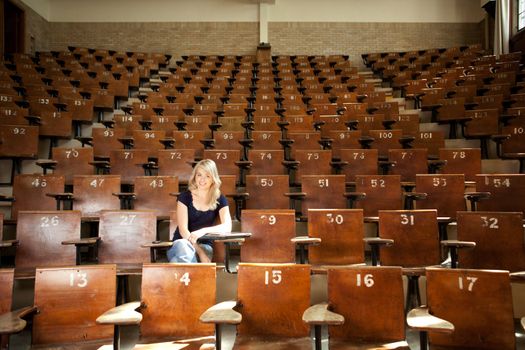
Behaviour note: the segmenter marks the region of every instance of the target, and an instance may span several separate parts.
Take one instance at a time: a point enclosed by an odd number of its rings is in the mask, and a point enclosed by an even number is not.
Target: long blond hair
[[[188,183],[188,187],[191,192],[197,191],[196,177],[197,171],[200,169],[210,175],[212,179],[212,184],[208,192],[208,198],[207,205],[210,210],[215,210],[217,207],[219,198],[221,193],[220,191],[220,187],[222,183],[219,176],[216,164],[213,160],[209,159],[203,159],[197,163],[194,167],[190,178]]]

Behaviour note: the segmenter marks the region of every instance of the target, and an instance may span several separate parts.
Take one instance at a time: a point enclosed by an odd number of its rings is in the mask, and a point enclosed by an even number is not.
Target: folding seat
[[[439,160],[443,162],[439,167],[439,173],[444,174],[465,174],[465,181],[475,181],[476,175],[481,173],[481,150],[478,148],[439,148]]]
[[[29,174],[19,174],[14,177],[12,196],[0,196],[0,201],[8,201],[12,202],[11,209],[11,219],[16,221],[19,211],[37,210],[54,210],[57,206],[55,201],[46,194],[51,193],[64,192],[65,182],[64,176],[51,174],[47,175]]]
[[[109,159],[110,155],[110,151],[118,149],[123,149],[124,147],[122,143],[119,140],[124,138],[126,135],[126,130],[121,128],[101,128],[94,127],[92,130],[92,137],[84,137],[79,139],[83,144],[85,143],[92,144],[93,147],[94,157],[99,159],[101,158],[105,159]]]
[[[481,192],[481,198],[477,197],[476,194],[467,197],[471,202],[472,210],[487,211],[518,212],[525,211],[525,206],[522,200],[512,200],[515,198],[523,198],[525,186],[525,174],[478,174],[476,177],[476,191]],[[488,195],[482,195],[488,193]]]
[[[465,115],[469,120],[463,124],[463,134],[466,139],[475,138],[479,138],[481,151],[484,159],[488,159],[488,141],[492,136],[500,133],[499,126],[500,112],[496,109],[477,109],[465,111]]]
[[[141,248],[143,244],[150,243],[158,239],[156,229],[157,221],[155,212],[150,210],[103,210],[100,212],[98,236],[99,237],[97,258],[99,264],[117,264],[117,268],[120,274],[127,275],[140,273],[143,263],[150,262],[150,254],[147,249]]]
[[[323,326],[328,326],[328,342],[330,349],[409,349],[405,332],[405,318],[403,310],[403,284],[401,268],[397,267],[366,267],[357,266],[329,269],[327,278],[328,294],[326,302],[312,306],[304,313],[303,318],[307,324],[315,327],[315,350],[323,349],[321,339]]]
[[[273,131],[266,131],[255,130],[250,132],[251,140],[254,140],[249,145],[250,149],[278,150],[284,150],[282,132],[277,130]]]
[[[446,349],[471,348],[484,349],[516,349],[511,288],[508,271],[456,269],[426,268],[426,283],[427,305],[412,309],[407,316],[407,323],[409,327],[420,332],[421,349],[433,348]]]
[[[379,158],[387,158],[389,149],[401,148],[401,143],[403,132],[401,129],[393,129],[391,130],[369,130],[369,136],[373,141],[368,145],[366,143],[364,148],[368,148],[377,149],[378,151]]]
[[[65,185],[72,185],[74,175],[93,175],[95,170],[93,165],[94,159],[93,148],[88,148],[86,147],[78,148],[52,147],[52,158],[49,160],[44,160],[36,161],[37,165],[42,166],[45,175],[48,169],[52,169],[54,175],[63,175],[65,178]]]
[[[437,158],[439,154],[439,148],[445,148],[445,139],[443,131],[439,130],[435,131],[421,131],[416,134],[414,139],[408,144],[411,146],[406,148],[425,148],[428,150],[428,154],[429,158]]]
[[[16,235],[18,242],[15,258],[15,265],[17,278],[30,278],[34,277],[35,267],[45,267],[68,266],[79,264],[80,260],[75,247],[67,244],[67,242],[75,242],[80,245],[81,231],[81,213],[78,211],[53,211],[49,210],[45,211],[20,211],[17,218]],[[96,243],[96,240],[91,240],[90,243]]]
[[[289,167],[293,166],[294,162],[290,161],[285,161],[285,155],[283,150],[263,149],[250,149],[248,152],[248,158],[249,164],[247,168],[247,174],[256,175],[284,175],[289,173]]]
[[[414,192],[409,192],[405,194],[407,199],[407,208],[413,208],[412,200],[416,200],[416,209],[437,209],[439,217],[449,217],[454,219],[457,211],[466,211],[465,188],[465,179],[464,174],[416,174],[416,184]]]
[[[378,175],[378,149],[360,149],[356,148],[352,149],[348,148],[343,148],[339,150],[340,160],[342,164],[342,169],[340,173],[345,175],[347,183],[356,181],[356,175]]]
[[[18,125],[0,125],[0,159],[12,158],[12,162],[11,177],[10,184],[12,184],[14,179],[14,174],[21,174],[21,161],[24,159],[33,159],[37,157],[38,153],[38,146],[39,142],[38,135],[38,126]]]
[[[254,263],[291,263],[295,262],[295,244],[291,241],[296,235],[296,230],[295,211],[291,209],[242,209],[241,232],[252,232],[251,237],[243,243],[240,253],[240,261]]]
[[[144,166],[148,163],[148,157],[151,152],[146,149],[118,149],[109,151],[110,174],[115,175],[119,175],[121,178],[121,183],[127,185],[132,184],[135,177],[145,175],[145,170]]]
[[[97,318],[97,323],[103,325],[113,325],[117,329],[130,323],[140,325],[140,338],[134,348],[150,348],[175,349],[204,347],[215,341],[213,326],[200,322],[199,317],[216,302],[216,268],[215,264],[200,263],[202,264],[144,264],[142,272],[141,295],[141,301],[130,302],[112,309],[108,310]],[[165,300],[176,297],[174,301],[167,308]],[[120,337],[116,336],[114,342],[114,346],[120,342]],[[130,312],[134,317],[129,320]],[[100,349],[110,348],[110,346],[105,346]]]
[[[164,148],[163,143],[166,139],[166,135],[165,131],[161,130],[133,130],[132,133],[133,148],[138,149],[147,150],[148,158],[154,158],[158,151]]]
[[[20,332],[25,326],[25,321],[21,318],[32,315],[32,329],[31,344],[35,347],[95,348],[111,340],[114,334],[111,326],[96,325],[96,317],[116,305],[116,265],[82,265],[84,266],[64,267],[36,268],[33,305],[3,316],[11,316],[7,324],[4,317],[1,327],[6,335]]]
[[[205,139],[205,131],[173,131],[174,147],[177,149],[193,149],[195,152],[195,158],[202,158],[204,149],[204,147],[201,141]]]
[[[81,92],[76,88],[72,87],[58,87],[59,102],[67,105],[67,109],[71,114],[75,129],[75,135],[80,137],[80,126],[82,123],[91,124],[93,119],[94,105],[94,101],[87,96],[88,94]]]
[[[367,144],[367,140],[365,136],[363,136],[361,130],[333,130],[329,131],[327,137],[326,137],[318,142],[325,148],[329,147],[332,152],[332,158],[335,160],[341,160],[343,149],[357,149]]]
[[[209,126],[213,123],[214,118],[210,115],[200,115],[196,116],[187,116],[175,123],[180,130],[189,131],[202,131],[205,137],[209,139],[212,135],[212,132]]]
[[[245,190],[247,194],[245,209],[290,209],[290,199],[286,195],[289,191],[289,179],[288,175],[269,174],[263,175],[259,173],[246,176],[246,185]]]
[[[401,175],[401,182],[415,182],[416,174],[427,174],[429,169],[428,152],[426,149],[418,149],[414,148],[412,149],[392,149],[388,150],[387,173],[393,175]]]
[[[406,311],[421,304],[419,284],[419,277],[423,275],[426,266],[438,266],[441,262],[440,238],[437,213],[435,209],[425,210],[379,210],[378,233],[379,240],[375,238],[366,240],[372,249],[372,261],[373,265],[390,266],[403,266],[403,274],[407,276],[408,281],[406,301]],[[443,223],[449,223],[446,219]]]
[[[525,132],[524,125],[518,125],[523,124],[521,119],[515,119],[511,121],[514,125],[503,126],[499,135],[493,135],[492,139],[497,142],[497,156],[503,159],[518,159],[520,163],[520,173],[525,173],[525,157],[523,153],[524,148]]]
[[[149,210],[154,211],[158,219],[165,219],[169,216],[169,212],[177,207],[177,196],[179,193],[179,182],[177,176],[139,176],[134,179],[133,186],[133,192],[127,194],[123,192],[121,196],[129,199],[131,195],[133,204],[131,208],[135,210]]]
[[[312,265],[313,271],[324,271],[332,265],[343,266],[341,265],[364,264],[365,259],[364,254],[364,232],[363,211],[360,209],[336,209],[320,208],[307,210],[308,226],[308,237],[313,238],[320,239],[319,244],[314,244],[308,247],[308,263]]]
[[[361,131],[362,135],[368,136],[370,130],[378,130],[385,129],[384,120],[385,122],[385,116],[381,114],[371,114],[373,115],[365,114],[356,115],[349,118],[348,122],[352,129],[356,129]]]
[[[213,132],[213,142],[209,142],[213,147],[217,149],[238,150],[244,152],[244,141],[246,138],[245,131],[222,131],[221,130]]]
[[[0,315],[11,313],[14,282],[14,269],[6,269],[0,269]],[[9,348],[9,335],[2,334],[0,337],[0,346],[5,349]],[[22,325],[18,325],[21,328],[25,327],[25,321],[22,320]],[[18,315],[21,310],[16,310]]]
[[[492,269],[507,270],[511,272],[523,271],[525,267],[525,252],[523,238],[523,212],[481,212],[457,212],[457,240],[443,241],[443,245],[450,250],[451,260],[451,267],[456,267],[476,269]]]
[[[352,208],[363,209],[365,220],[378,216],[378,210],[399,210],[403,208],[403,198],[401,188],[401,179],[400,175],[356,175],[355,180],[355,192],[348,198],[352,199]]]
[[[177,176],[180,184],[186,185],[190,178],[195,160],[195,150],[191,149],[175,149],[171,149],[161,150],[157,152],[158,176]]]
[[[310,349],[312,345],[307,325],[302,320],[303,313],[310,304],[310,267],[306,265],[284,264],[248,264],[240,263],[238,272],[237,301],[224,302],[213,307],[200,317],[204,323],[229,324],[237,324],[237,334],[232,349],[262,348],[281,349]],[[216,339],[221,339],[218,335]]]

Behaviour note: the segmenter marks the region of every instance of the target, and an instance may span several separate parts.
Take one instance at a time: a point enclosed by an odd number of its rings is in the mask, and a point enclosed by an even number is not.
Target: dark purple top
[[[206,227],[213,226],[219,216],[219,212],[221,208],[229,206],[227,200],[225,196],[221,194],[218,200],[218,204],[215,210],[211,210],[203,211],[197,210],[193,205],[193,200],[192,195],[190,191],[183,191],[178,197],[178,201],[186,205],[188,209],[188,228],[190,232]],[[182,238],[179,231],[178,226],[174,234],[174,240]],[[199,240],[199,243],[212,245],[212,240]]]

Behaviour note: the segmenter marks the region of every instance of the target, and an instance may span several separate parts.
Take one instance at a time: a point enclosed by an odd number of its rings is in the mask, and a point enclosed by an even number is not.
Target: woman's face
[[[208,190],[211,186],[213,182],[211,175],[203,169],[199,168],[200,169],[197,169],[195,178],[196,184],[198,189],[201,189]]]

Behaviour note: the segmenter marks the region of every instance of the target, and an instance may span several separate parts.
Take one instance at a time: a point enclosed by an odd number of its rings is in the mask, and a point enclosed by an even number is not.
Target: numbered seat
[[[246,187],[245,189],[248,194],[245,207],[247,209],[290,209],[290,198],[285,194],[289,192],[289,175],[246,175]]]
[[[486,211],[521,212],[525,211],[525,203],[520,200],[512,200],[515,198],[523,198],[525,191],[525,174],[478,174],[476,177],[476,191],[490,193],[487,199],[481,199],[478,203],[473,203],[477,210]]]
[[[365,218],[378,216],[378,210],[398,210],[403,208],[403,198],[401,188],[401,179],[400,175],[356,175],[356,181],[355,192],[348,198],[352,198],[352,207],[363,210]]]
[[[401,175],[401,182],[415,182],[416,174],[427,174],[429,166],[428,163],[428,153],[427,149],[390,149],[388,152],[388,174],[397,175]]]
[[[121,128],[100,128],[92,127],[92,136],[93,137],[86,139],[92,143],[94,155],[95,158],[100,158],[109,159],[111,150],[124,149],[123,144],[118,140],[126,137],[126,130]]]
[[[307,214],[309,209],[321,209],[325,208],[340,209],[344,209],[348,207],[348,196],[345,190],[345,175],[305,175],[301,177],[301,193],[290,193],[289,196],[293,199],[299,199],[301,205],[300,210],[295,206],[298,214],[301,219],[307,219]]]
[[[457,240],[442,242],[451,250],[452,262],[453,267],[477,269],[492,269],[507,270],[511,272],[525,271],[525,251],[523,237],[523,212],[477,212],[458,212],[457,219]]]
[[[9,184],[13,185],[15,175],[22,173],[21,164],[22,159],[35,159],[38,155],[38,146],[39,142],[38,133],[38,126],[7,125],[0,125],[0,159],[12,159],[11,172],[11,176]]]
[[[204,131],[173,131],[173,138],[175,142],[174,147],[177,149],[193,149],[195,152],[195,158],[202,158],[203,154],[204,146],[201,141],[205,139]]]
[[[285,155],[284,150],[260,149],[249,149],[247,155],[248,153],[248,159],[250,163],[248,170],[248,174],[255,175],[284,175],[289,173],[285,164]]]
[[[86,265],[79,267],[62,267],[36,268],[33,305],[27,308],[25,312],[14,312],[15,322],[2,323],[2,328],[6,335],[21,331],[19,322],[23,322],[22,318],[24,314],[33,313],[31,344],[34,348],[43,347],[57,347],[76,348],[80,347],[95,348],[110,341],[114,335],[112,326],[97,325],[95,321],[98,315],[116,305],[116,267],[112,265]]]
[[[332,152],[329,150],[314,150],[296,149],[294,160],[298,162],[297,168],[293,174],[293,182],[299,184],[303,175],[329,175],[333,174],[333,170],[331,162],[332,160]]]
[[[100,217],[98,235],[100,239],[98,249],[98,262],[102,264],[117,264],[119,274],[136,274],[141,272],[142,264],[150,261],[150,254],[148,250],[141,247],[144,244],[151,243],[157,239],[156,232],[156,217],[155,212],[151,211],[125,210],[105,210],[100,213]]]
[[[342,159],[345,149],[359,149],[363,146],[361,145],[362,137],[362,132],[359,130],[333,130],[328,132],[328,137],[321,142],[328,142],[332,151],[332,155],[333,159]]]
[[[327,275],[328,297],[327,302],[315,305],[308,309],[303,316],[304,321],[314,327],[316,336],[315,350],[322,350],[321,334],[321,327],[328,325],[328,341],[330,349],[410,349],[406,340],[405,327],[405,318],[403,308],[403,283],[401,267],[356,267],[329,269]],[[389,292],[385,293],[386,288]]]
[[[483,349],[515,349],[516,345],[515,338],[512,297],[509,274],[507,271],[456,269],[426,268],[426,284],[427,306],[411,310],[407,316],[408,327],[420,331],[422,349],[427,349],[427,342],[431,348],[443,349],[474,348]]]
[[[221,303],[208,310],[200,319],[207,323],[225,324],[237,324],[237,334],[232,349],[261,349],[265,348],[278,349],[311,349],[312,345],[308,327],[302,320],[303,313],[310,306],[310,269],[309,265],[283,264],[252,264],[240,263],[238,272],[237,293],[237,301]]]
[[[133,140],[133,147],[136,149],[144,149],[148,150],[148,157],[156,157],[157,151],[163,149],[164,147],[161,141],[165,139],[166,135],[165,131],[161,130],[133,130],[132,134]]]
[[[400,129],[394,129],[390,130],[369,130],[369,136],[374,139],[369,147],[367,146],[366,148],[370,148],[377,149],[380,158],[388,158],[388,149],[396,149],[401,147],[400,141],[403,135],[403,131]]]
[[[242,246],[240,253],[240,262],[259,263],[271,262],[274,263],[291,263],[296,261],[294,242],[291,241],[296,235],[295,211],[288,209],[247,209],[242,211],[241,231],[246,232],[251,232],[252,236]]]
[[[145,149],[117,149],[109,151],[110,171],[111,175],[117,175],[121,177],[121,183],[127,185],[133,184],[134,180],[137,176],[145,176],[145,171],[144,167],[148,162],[148,157],[149,151]]]
[[[356,175],[378,175],[378,149],[340,149],[340,159],[343,164],[341,173],[345,175],[347,183],[355,183],[356,179]]]
[[[70,266],[79,263],[77,256],[77,252],[74,245],[64,245],[69,241],[79,241],[81,237],[81,213],[78,211],[20,211],[18,217],[16,231],[16,237],[19,243],[16,253],[15,259],[15,263],[17,278],[29,278],[34,277],[36,267],[45,267]]]
[[[217,165],[218,170],[221,175],[233,175],[236,177],[236,181],[240,183],[241,177],[241,173],[240,169],[239,164],[241,158],[241,154],[240,150],[224,149],[205,149],[203,155],[204,159],[212,159]]]
[[[439,160],[444,161],[444,164],[440,166],[439,173],[446,174],[465,174],[465,181],[475,181],[476,175],[481,173],[481,150],[478,148],[439,148]]]
[[[88,147],[76,148],[52,147],[52,162],[43,161],[41,166],[44,168],[44,173],[46,172],[46,168],[51,168],[54,175],[63,175],[65,178],[65,185],[72,185],[74,175],[93,175],[95,171],[94,165],[90,164],[94,162],[94,157],[93,148]]]
[[[10,313],[12,308],[13,291],[14,283],[14,269],[9,269],[0,269],[0,316],[6,314]],[[9,346],[9,334],[2,334],[0,337],[0,347],[7,349]],[[23,328],[26,325],[22,325]]]
[[[55,210],[57,207],[57,202],[46,194],[53,193],[64,192],[65,182],[64,176],[51,174],[47,175],[20,174],[15,176],[13,186],[13,196],[3,196],[2,200],[12,202],[11,211],[11,219],[16,221],[19,211],[28,210]]]
[[[325,270],[332,265],[341,265],[364,264],[365,259],[364,254],[364,230],[363,209],[309,209],[307,213],[308,217],[308,238],[320,238],[320,244],[308,246],[308,263],[311,264],[314,271],[321,270]]]
[[[426,148],[428,152],[428,156],[436,159],[439,155],[439,148],[445,148],[445,141],[444,134],[442,130],[437,130],[435,131],[421,131],[416,134],[414,139],[411,143],[411,148]]]
[[[147,348],[171,349],[196,348],[207,346],[213,346],[215,341],[213,325],[203,323],[198,319],[207,309],[213,306],[216,301],[216,264],[172,264],[160,263],[158,264],[144,264],[142,273],[141,292],[141,300],[125,304],[109,310],[97,318],[97,323],[103,325],[112,325],[119,327],[130,323],[129,313],[134,314],[133,323],[140,325],[140,337],[134,348],[136,349]],[[166,306],[166,299],[176,298]],[[114,347],[105,346],[101,349],[109,349]]]
[[[120,210],[120,200],[112,193],[118,193],[121,189],[121,185],[120,176],[116,175],[76,175],[73,179],[73,209],[81,211],[83,219],[89,219],[98,218],[102,210]]]
[[[177,196],[179,192],[179,184],[177,176],[141,176],[135,178],[133,189],[134,198],[133,201],[133,209],[138,210],[150,210],[154,211],[158,219],[165,219],[169,217],[169,212],[175,208],[177,204]]]
[[[187,185],[190,178],[195,160],[195,150],[191,149],[175,149],[161,150],[157,152],[158,176],[177,176],[180,184]]]
[[[410,200],[416,200],[416,209],[437,209],[438,216],[456,218],[456,212],[466,210],[465,189],[465,182],[463,174],[416,174],[416,185],[413,193],[406,193],[408,203],[407,208],[411,208]]]

